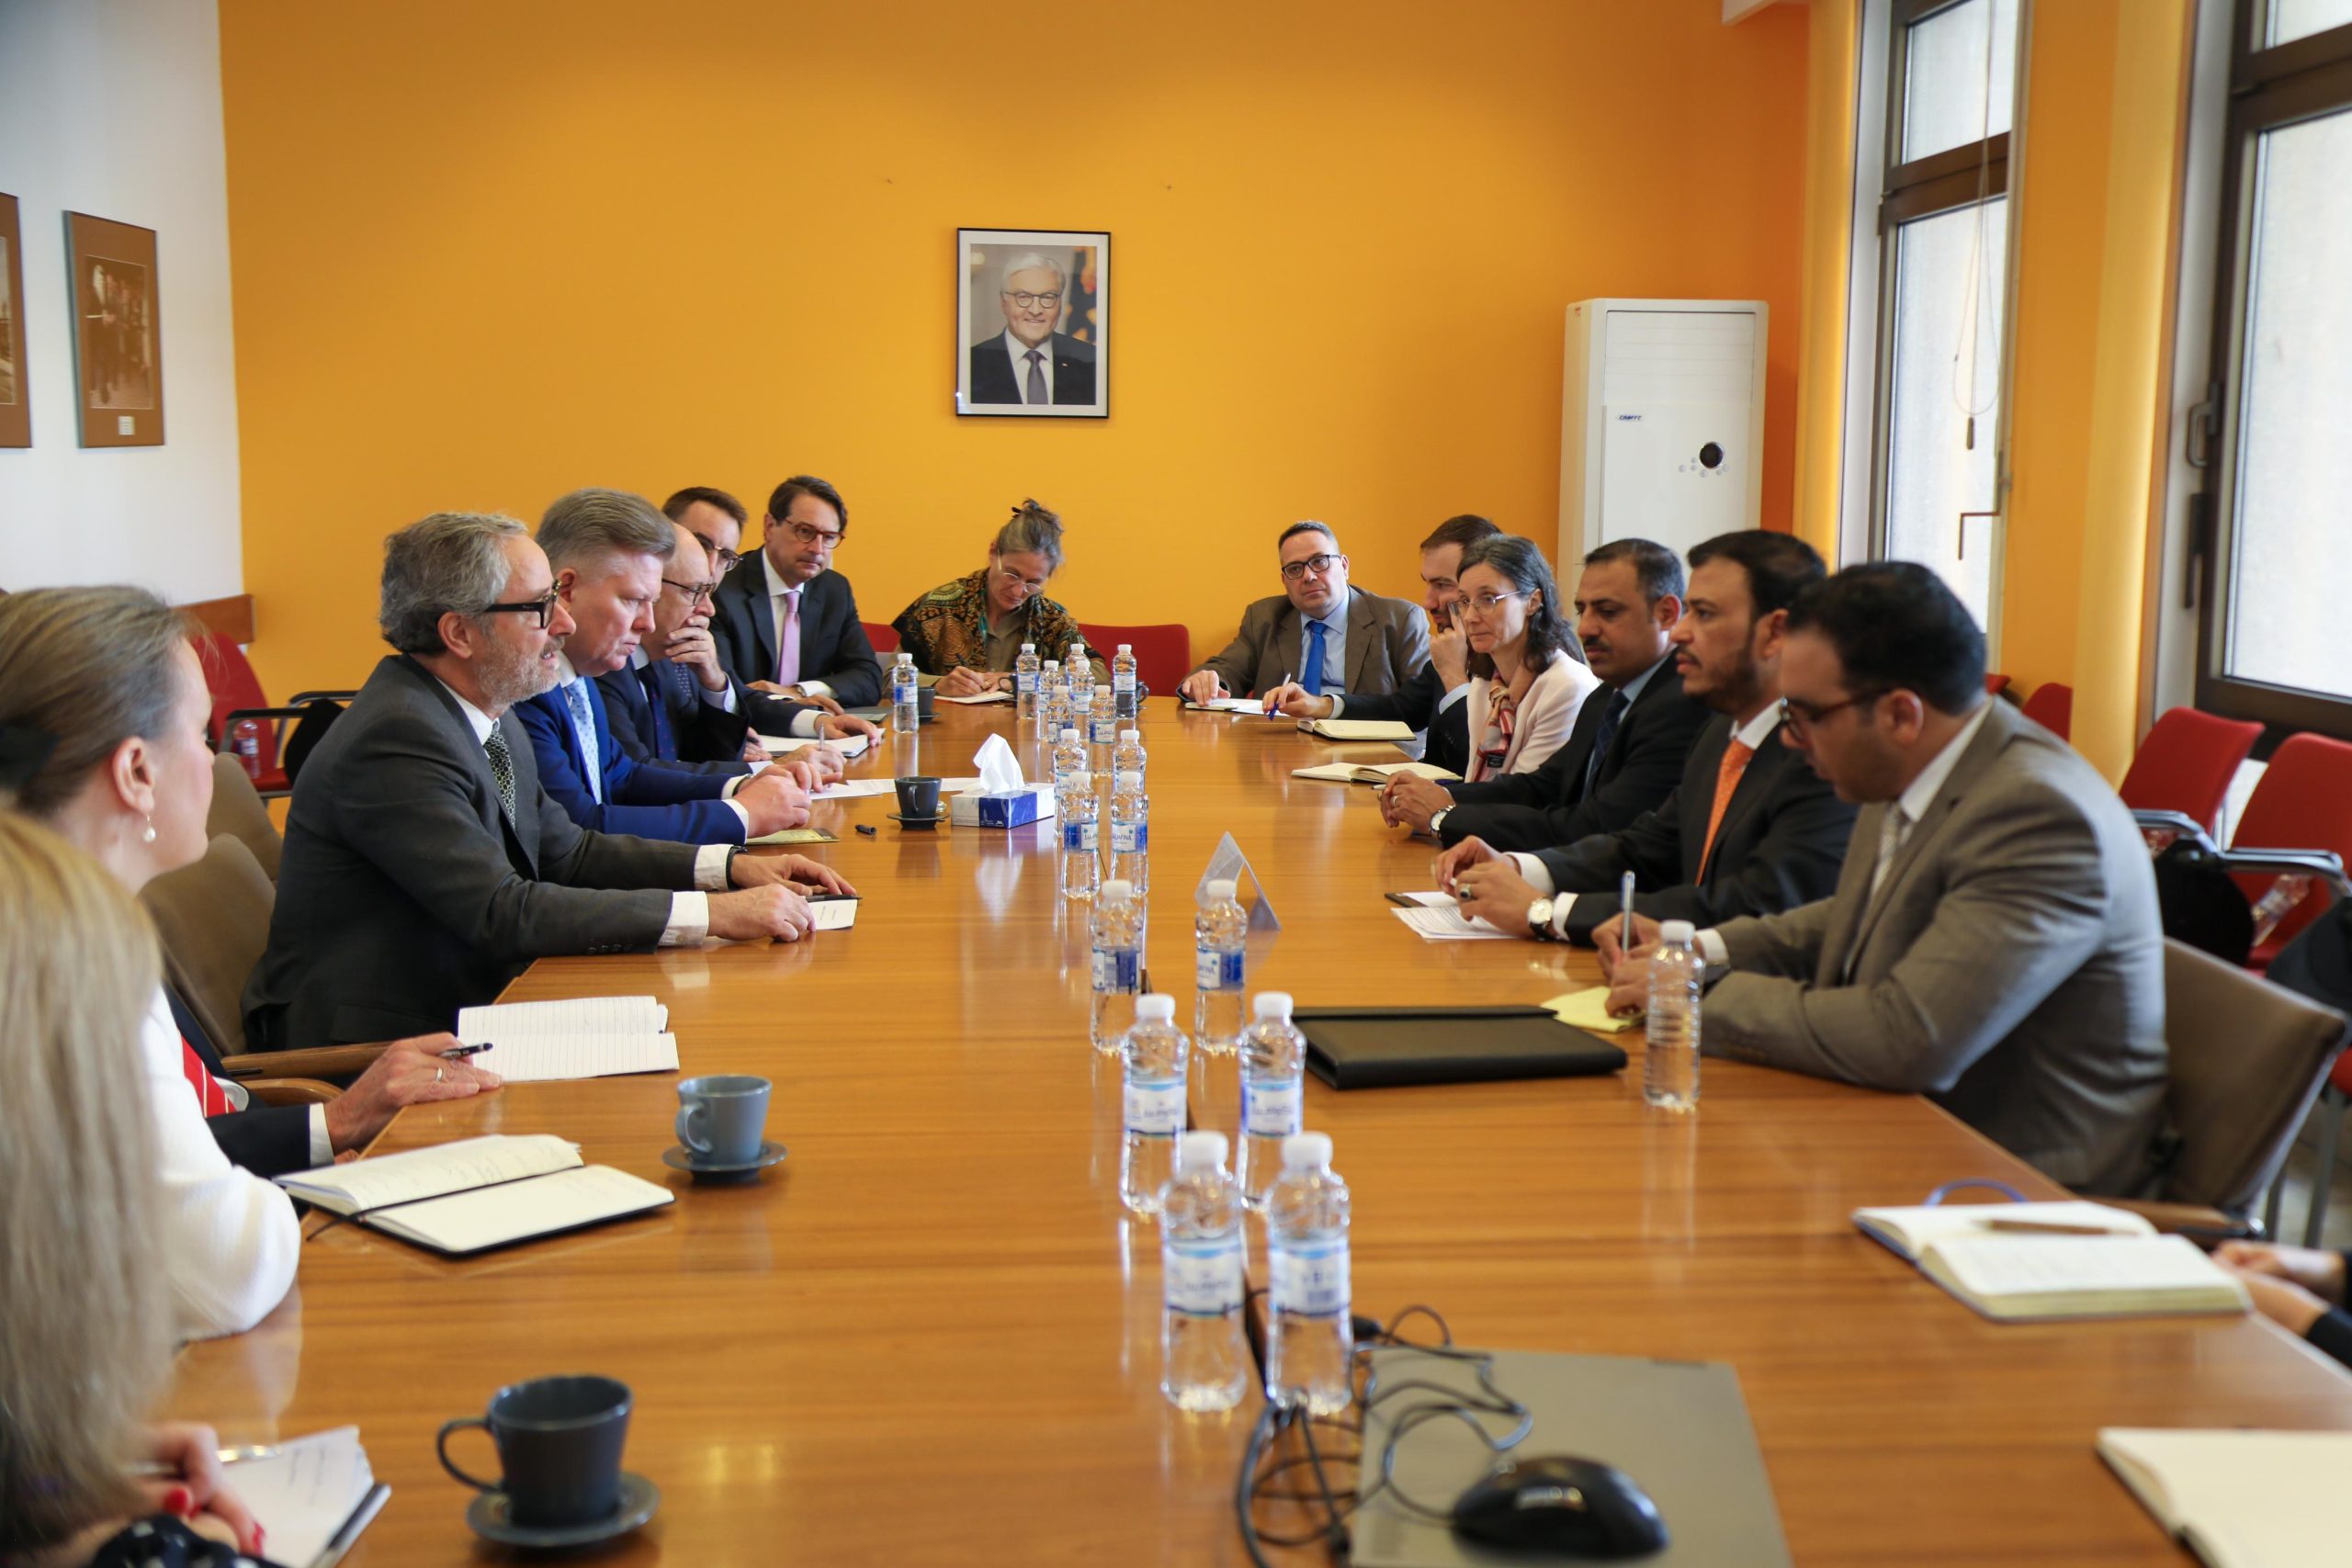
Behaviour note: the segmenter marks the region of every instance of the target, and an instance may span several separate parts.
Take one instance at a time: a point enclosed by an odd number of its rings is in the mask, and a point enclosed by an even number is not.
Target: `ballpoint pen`
[[[1276,690],[1280,690],[1282,686],[1287,686],[1292,681],[1292,673],[1286,671],[1282,682]],[[1266,716],[1273,716],[1276,711],[1276,705],[1270,703],[1265,711]]]
[[[1621,909],[1622,913],[1621,951],[1630,953],[1634,946],[1634,907],[1635,874],[1629,870],[1621,877]]]

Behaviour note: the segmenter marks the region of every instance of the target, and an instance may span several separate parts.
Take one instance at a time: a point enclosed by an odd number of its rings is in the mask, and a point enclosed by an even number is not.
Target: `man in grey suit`
[[[1898,1092],[1920,1092],[2058,1181],[2087,1194],[2140,1195],[2154,1178],[2166,1080],[2161,929],[2150,861],[2131,815],[2106,782],[2064,743],[1983,691],[1984,639],[1966,610],[1931,570],[1910,562],[1850,567],[1801,600],[1791,618],[1781,670],[1788,740],[1860,811],[1835,895],[1775,917],[1736,919],[1699,936],[1711,967],[1728,967],[1703,1001],[1704,1051]],[[1647,957],[1621,958],[1606,926],[1600,941],[1619,1011],[1645,1001]]]
[[[1236,695],[1269,696],[1290,682],[1305,695],[1394,693],[1429,662],[1429,634],[1419,605],[1351,588],[1348,561],[1330,529],[1319,521],[1291,524],[1278,538],[1278,559],[1285,593],[1254,602],[1246,609],[1235,641],[1179,684],[1180,694],[1196,704]]]
[[[797,856],[740,858],[730,846],[664,843],[581,829],[540,787],[531,743],[511,708],[553,685],[561,639],[572,630],[546,558],[519,522],[500,516],[440,513],[388,539],[379,621],[397,656],[384,659],[306,763],[291,803],[268,946],[244,997],[249,1038],[260,1047],[364,1042],[451,1027],[458,1008],[489,1001],[534,957],[634,951],[719,939],[798,939],[814,926],[805,891],[847,887],[821,863]]]

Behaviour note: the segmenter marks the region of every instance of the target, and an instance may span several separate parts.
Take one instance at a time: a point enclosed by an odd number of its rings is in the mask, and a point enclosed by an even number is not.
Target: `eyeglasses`
[[[1300,560],[1283,563],[1281,568],[1281,574],[1285,581],[1298,581],[1310,571],[1318,576],[1326,575],[1337,565],[1343,562],[1346,558],[1336,554],[1319,553]]]
[[[1508,592],[1457,596],[1453,601],[1457,612],[1475,608],[1481,616],[1491,616],[1503,602],[1525,596],[1521,591],[1511,591]]]
[[[690,607],[708,602],[711,598],[716,585],[708,582],[695,584],[684,583],[662,578],[662,585],[673,590],[685,598]]]
[[[1009,569],[1001,566],[990,569],[1009,585],[1018,585],[1031,594],[1040,593],[1047,584],[1046,580],[1028,580]]]
[[[844,530],[821,530],[807,525],[795,523],[787,525],[788,531],[794,538],[803,545],[822,543],[829,548],[837,547],[844,536]]]
[[[695,537],[702,544],[722,575],[732,570],[741,558],[740,552],[720,547],[710,536],[695,534]]]
[[[560,593],[552,588],[542,597],[532,601],[494,604],[483,607],[481,614],[503,613],[529,614],[536,615],[538,627],[543,630],[548,626],[552,610],[559,601]]]
[[[1062,298],[1058,291],[1044,292],[1017,291],[1005,293],[1004,297],[1011,299],[1019,309],[1027,310],[1041,306],[1048,308],[1057,308]]]
[[[1814,725],[1838,712],[1858,705],[1870,703],[1887,694],[1883,689],[1858,694],[1838,703],[1816,707],[1785,696],[1781,700],[1780,708],[1781,722],[1792,737],[1803,739]]]

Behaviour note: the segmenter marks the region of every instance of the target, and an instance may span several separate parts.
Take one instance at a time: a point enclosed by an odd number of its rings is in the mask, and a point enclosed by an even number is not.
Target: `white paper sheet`
[[[816,793],[811,798],[820,800],[837,800],[892,795],[895,792],[893,781],[887,779],[844,779]]]
[[[337,1213],[361,1212],[558,1171],[582,1163],[576,1145],[549,1134],[485,1136],[280,1176],[277,1183]]]
[[[320,1556],[373,1485],[372,1471],[356,1427],[348,1426],[280,1442],[274,1455],[235,1462],[227,1470],[230,1484],[266,1530],[271,1560],[305,1568]]]
[[[975,695],[960,696],[935,695],[934,701],[955,704],[961,705],[976,705],[1011,703],[1015,701],[1015,694],[1004,691],[994,691]]]
[[[667,1009],[650,996],[595,997],[471,1007],[459,1010],[456,1032],[466,1043],[505,1043],[526,1038],[560,1038],[575,1035],[658,1033],[668,1028]]]
[[[1455,908],[1395,908],[1391,912],[1426,940],[1443,941],[1510,939],[1512,933],[1497,929],[1480,920],[1465,919]]]
[[[655,1034],[594,1034],[526,1038],[500,1043],[471,1059],[472,1065],[495,1072],[507,1083],[575,1080],[600,1077],[679,1070],[676,1035],[665,1032]]]
[[[833,898],[812,903],[811,909],[815,916],[814,930],[820,931],[852,929],[855,923],[859,900],[847,898]]]

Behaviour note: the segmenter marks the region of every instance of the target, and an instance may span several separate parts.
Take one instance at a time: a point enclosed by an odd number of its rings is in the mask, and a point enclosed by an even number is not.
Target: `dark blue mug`
[[[619,1507],[620,1462],[632,1404],[631,1389],[616,1380],[593,1374],[537,1378],[503,1387],[492,1398],[485,1416],[458,1418],[445,1423],[435,1440],[440,1463],[457,1479],[481,1491],[504,1494],[512,1523],[535,1529],[586,1525],[614,1515]],[[450,1435],[469,1427],[484,1427],[494,1440],[503,1475],[498,1483],[484,1482],[458,1469],[446,1451]]]

